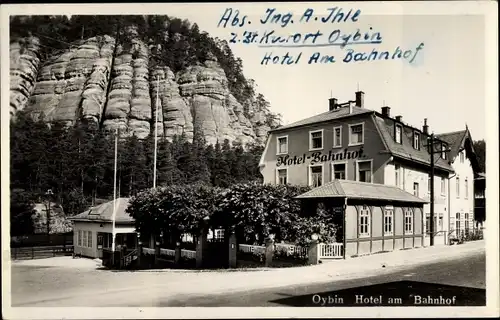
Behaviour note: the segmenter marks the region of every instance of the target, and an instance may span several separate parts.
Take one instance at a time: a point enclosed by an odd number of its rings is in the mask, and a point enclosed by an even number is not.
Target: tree
[[[34,231],[34,226],[32,217],[35,213],[34,204],[32,200],[32,196],[27,192],[17,189],[19,190],[12,190],[10,196],[10,230],[11,236],[16,236],[32,234]]]
[[[245,243],[261,243],[265,238],[271,234],[275,234],[277,241],[283,240],[292,242],[297,240],[297,233],[289,232],[295,230],[294,225],[300,216],[301,210],[300,203],[294,197],[308,190],[308,187],[304,187],[263,185],[256,182],[243,184],[236,184],[218,194],[215,202],[217,204],[215,213],[211,218],[211,224],[215,227],[222,226],[227,229],[233,229],[239,240]]]
[[[178,241],[183,233],[198,234],[202,227],[204,218],[210,216],[214,210],[214,206],[215,196],[219,189],[197,185],[187,185],[185,186],[169,186],[146,190],[138,194],[131,199],[127,212],[134,218],[137,229],[146,234],[153,235],[157,235],[163,232],[165,236],[171,237],[174,241]]]
[[[478,159],[479,165],[481,172],[486,172],[486,167],[485,163],[486,159],[486,147],[485,140],[477,140],[479,141],[474,141],[473,146],[473,147]]]
[[[86,210],[89,206],[89,201],[80,188],[74,188],[68,192],[63,192],[62,195],[61,204],[64,210],[65,216],[72,216],[81,213]]]

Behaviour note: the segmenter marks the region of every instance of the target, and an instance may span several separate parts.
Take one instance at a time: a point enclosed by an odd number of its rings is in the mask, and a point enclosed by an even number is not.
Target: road
[[[138,307],[201,306],[302,306],[311,305],[313,295],[318,293],[322,297],[334,296],[343,297],[344,307],[351,303],[352,298],[359,292],[367,296],[379,296],[382,291],[387,299],[390,295],[407,296],[420,293],[423,297],[432,285],[434,293],[440,292],[444,296],[457,296],[456,305],[473,305],[484,304],[485,294],[485,249],[469,250],[467,255],[459,255],[420,266],[392,267],[380,270],[380,265],[376,267],[365,277],[361,274],[344,279],[332,273],[332,282],[305,286],[292,286],[262,290],[241,292],[242,286],[228,285],[227,281],[240,281],[244,273],[234,272],[188,272],[179,270],[144,272],[110,271],[98,269],[94,261],[85,259],[73,259],[64,257],[12,264],[12,307],[119,307],[123,306]],[[221,284],[226,288],[239,287],[238,292],[232,294],[221,289],[217,284]],[[263,276],[268,272],[274,272],[277,278],[287,273],[276,271],[255,271]],[[359,264],[380,260],[367,257],[359,260]],[[305,267],[303,276],[307,278],[314,269]],[[436,287],[431,284],[422,284],[422,282],[440,284]],[[334,271],[336,262],[331,262]],[[288,281],[278,281],[284,285]],[[246,279],[252,278],[251,272]],[[447,287],[444,285],[465,287]]]
[[[157,307],[180,307],[184,306],[195,307],[230,307],[311,306],[316,307],[322,304],[332,306],[336,305],[345,307],[350,306],[389,305],[389,298],[403,297],[403,305],[414,305],[418,303],[426,305],[424,300],[414,296],[437,298],[441,295],[444,299],[443,305],[451,304],[457,306],[485,306],[485,254],[483,252],[461,259],[439,262],[397,272],[360,279],[356,279],[309,286],[299,286],[250,291],[244,293],[203,296],[184,296],[178,297],[174,300],[157,300]],[[366,303],[356,304],[356,295],[364,295],[364,298],[374,297],[374,299],[382,296],[382,301],[374,301]],[[453,296],[457,297],[455,303],[451,300]]]

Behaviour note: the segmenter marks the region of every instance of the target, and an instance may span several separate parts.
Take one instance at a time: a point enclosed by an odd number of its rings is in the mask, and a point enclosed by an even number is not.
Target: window
[[[465,213],[464,224],[465,230],[468,230],[469,228],[469,214],[467,213]]]
[[[334,138],[333,147],[341,147],[342,145],[342,127],[340,126],[338,127],[334,127]]]
[[[92,232],[90,231],[88,231],[88,245],[86,245],[90,248],[92,248],[93,243],[92,242]]]
[[[310,147],[309,145],[310,150],[318,150],[323,148],[323,130],[319,130],[317,131],[311,131],[310,134]]]
[[[414,182],[413,185],[413,194],[417,197],[419,197],[419,184],[416,182]]]
[[[372,177],[371,178],[372,172],[372,170],[371,165],[372,167],[371,161],[364,161],[360,162],[357,162],[358,168],[358,181],[371,183]]]
[[[447,159],[447,151],[446,153],[447,148],[445,144],[441,144],[441,158],[445,160]]]
[[[458,177],[456,177],[456,197],[459,198],[460,198],[460,178]]]
[[[415,149],[419,150],[420,148],[420,134],[418,132],[414,132],[413,139],[413,145],[414,149]]]
[[[287,179],[288,175],[287,171],[289,170],[287,169],[277,169],[277,181],[279,185],[285,185],[288,183]]]
[[[445,178],[442,177],[441,180],[441,195],[445,195],[446,193],[446,187]]]
[[[400,187],[400,165],[396,164],[395,167],[395,183],[396,187]]]
[[[464,163],[465,159],[465,156],[463,151],[461,151],[460,154],[460,163]]]
[[[322,165],[319,165],[315,166],[311,166],[310,169],[310,186],[314,187],[318,187],[322,185],[323,175],[323,167]]]
[[[363,144],[364,142],[364,134],[363,136],[364,129],[364,125],[362,124],[356,124],[354,125],[349,125],[350,131],[349,141],[349,145],[356,145]]]
[[[468,180],[469,179],[465,178],[465,199],[468,199]]]
[[[402,144],[402,126],[398,124],[396,124],[395,129],[395,139],[396,143]]]
[[[220,240],[224,239],[224,229],[215,229],[214,239]]]
[[[367,206],[362,206],[364,207],[360,210],[359,221],[359,235],[362,236],[369,236],[370,234],[370,215]]]
[[[82,230],[78,230],[77,237],[78,246],[80,246],[81,248],[82,244]]]
[[[412,212],[408,209],[406,209],[405,212],[405,232],[406,234],[411,233],[413,233],[413,216]]]
[[[287,154],[288,152],[288,137],[286,136],[282,136],[284,137],[278,137],[277,140],[277,145],[278,147],[277,154]]]
[[[456,229],[457,231],[460,230],[461,224],[460,226],[461,215],[460,213],[456,213],[456,220],[455,218],[456,222],[455,220],[456,225]]]
[[[385,209],[384,214],[384,235],[392,235],[393,233],[393,209]]]
[[[87,232],[85,231],[83,231],[83,237],[82,246],[85,247],[88,245],[87,240],[88,239],[87,236]]]
[[[336,164],[333,164],[333,179],[342,180],[346,180],[346,163],[340,163]]]

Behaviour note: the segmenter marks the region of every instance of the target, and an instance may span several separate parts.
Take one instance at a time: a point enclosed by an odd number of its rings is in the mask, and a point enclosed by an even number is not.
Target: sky
[[[325,35],[315,43],[327,43],[328,35],[338,28],[344,35],[360,30],[363,34],[372,28],[372,33],[380,32],[382,44],[359,44],[347,46],[343,49],[338,46],[305,48],[260,48],[257,43],[251,44],[236,43],[231,45],[234,54],[242,59],[245,77],[255,80],[258,92],[262,93],[271,104],[271,111],[283,114],[284,125],[328,110],[328,98],[335,97],[341,102],[353,99],[358,88],[365,93],[365,107],[379,111],[383,105],[391,106],[391,116],[401,115],[404,122],[419,128],[427,117],[430,130],[439,133],[463,130],[467,124],[474,140],[485,139],[485,20],[482,15],[467,15],[419,14],[401,7],[397,10],[362,10],[356,20],[342,23],[323,23],[311,20],[307,23],[299,23],[300,18],[309,6],[315,10],[314,16],[325,16],[330,12],[326,9],[336,5],[331,3],[293,4],[295,5],[263,4],[208,4],[198,10],[187,10],[185,5],[176,5],[170,8],[166,14],[196,22],[202,30],[222,39],[230,40],[232,32],[241,34],[245,31],[256,31],[262,35],[271,30],[284,35],[322,31]],[[425,45],[416,55],[412,64],[407,59],[343,62],[348,49],[370,53],[372,49],[393,52],[397,47],[414,52],[421,42]],[[239,17],[246,15],[251,24],[243,27],[231,27],[230,22],[225,29],[217,26],[227,7],[240,11]],[[294,23],[282,28],[279,24],[260,23],[268,8],[277,8],[276,12],[293,14]],[[302,55],[298,64],[288,65],[274,64],[262,65],[262,58],[270,52],[277,56],[282,56],[289,52],[291,56]],[[316,52],[335,56],[336,62],[327,64],[308,64],[309,57]],[[359,9],[351,3],[337,3],[346,12]]]

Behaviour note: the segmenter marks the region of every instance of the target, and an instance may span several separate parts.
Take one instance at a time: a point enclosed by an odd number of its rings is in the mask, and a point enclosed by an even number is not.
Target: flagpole
[[[156,188],[156,184],[157,158],[157,148],[158,122],[158,118],[159,102],[158,104],[159,92],[160,88],[159,87],[159,76],[157,76],[157,89],[156,100],[155,121],[155,129],[154,150],[154,159],[153,188]]]
[[[118,145],[118,129],[116,129],[115,140],[115,144],[114,165],[114,175],[113,196],[113,203],[112,224],[112,259],[114,264],[115,241],[116,235],[115,227],[116,213],[116,192],[117,170],[117,157],[118,151],[117,153]]]

